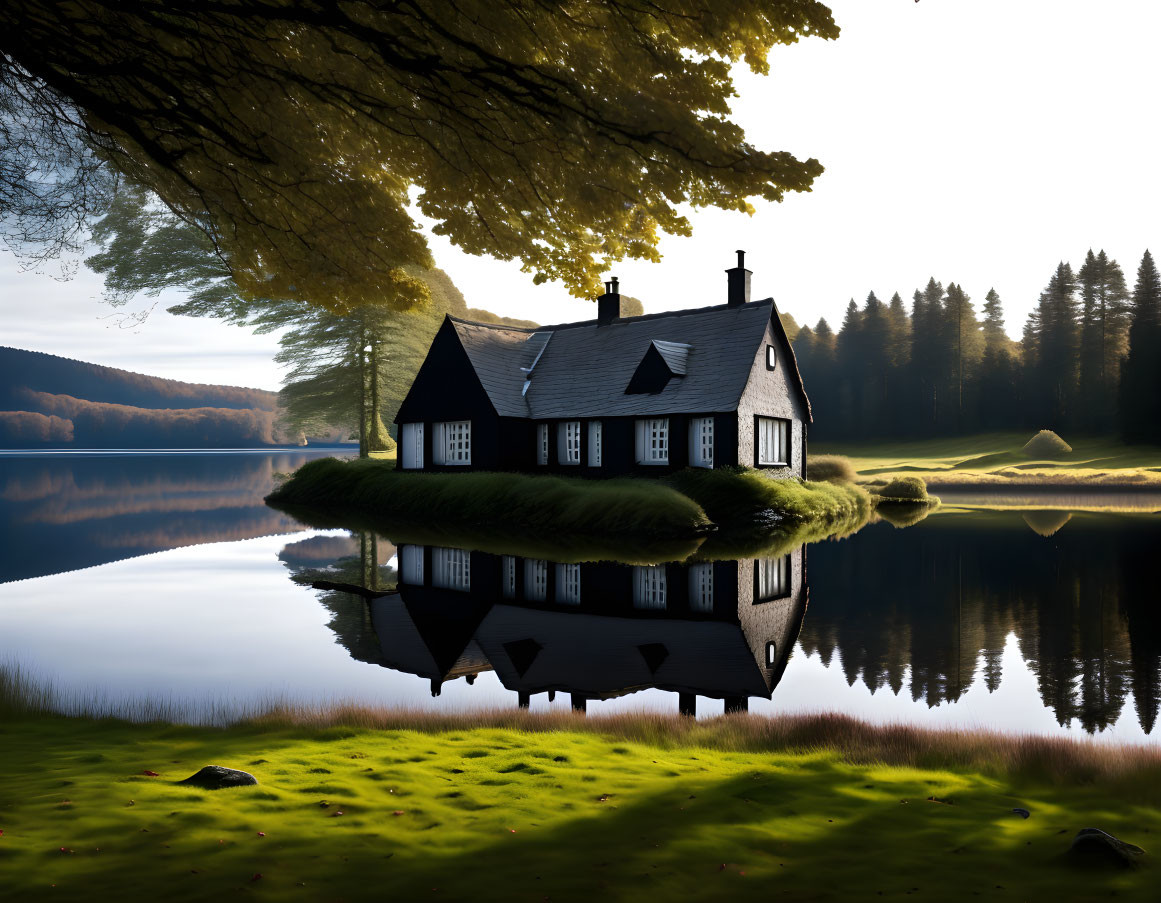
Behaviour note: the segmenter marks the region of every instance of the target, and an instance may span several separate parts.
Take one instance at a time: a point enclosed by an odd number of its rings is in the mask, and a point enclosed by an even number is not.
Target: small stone
[[[1013,813],[1020,816],[1024,819],[1028,819],[1031,813],[1027,808],[1017,807],[1012,809]]]
[[[259,784],[254,776],[246,772],[215,765],[206,766],[190,777],[177,783],[183,785],[190,785],[209,790],[214,790]]]
[[[1129,868],[1138,866],[1145,853],[1143,849],[1133,844],[1125,842],[1102,830],[1090,827],[1081,829],[1074,838],[1067,853],[1069,860],[1077,864],[1087,866]]]

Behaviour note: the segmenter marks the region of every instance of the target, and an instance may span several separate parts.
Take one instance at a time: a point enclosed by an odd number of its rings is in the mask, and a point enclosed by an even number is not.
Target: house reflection
[[[445,682],[463,677],[470,683],[480,671],[493,670],[504,687],[516,693],[519,704],[526,707],[535,694],[570,693],[573,707],[583,711],[588,700],[611,699],[649,688],[674,692],[681,712],[694,715],[698,696],[725,700],[726,711],[746,711],[750,697],[770,698],[781,677],[801,627],[808,597],[804,547],[778,558],[639,566],[611,563],[566,563],[432,546],[403,545],[398,548],[398,591],[370,599],[371,624],[380,644],[379,664],[429,679],[435,696]]]

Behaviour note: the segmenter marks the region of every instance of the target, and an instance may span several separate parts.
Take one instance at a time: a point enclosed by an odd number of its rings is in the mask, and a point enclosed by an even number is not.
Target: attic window
[[[776,369],[777,361],[777,354],[774,345],[768,344],[766,347],[766,367],[768,370],[772,370]]]
[[[652,340],[636,369],[625,391],[626,394],[656,394],[662,392],[672,378],[686,376],[689,356],[693,348],[687,344],[656,340]]]

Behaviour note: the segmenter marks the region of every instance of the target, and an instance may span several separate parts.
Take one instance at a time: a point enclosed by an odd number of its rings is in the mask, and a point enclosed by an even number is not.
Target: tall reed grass
[[[1114,783],[1161,791],[1161,749],[1142,745],[1114,745],[1087,740],[1013,734],[984,730],[929,729],[903,723],[877,726],[843,714],[829,713],[775,715],[737,714],[697,720],[673,714],[645,712],[587,715],[567,711],[535,712],[511,707],[447,712],[346,703],[302,704],[274,702],[231,717],[226,708],[205,707],[199,714],[217,716],[201,722],[203,727],[268,731],[286,730],[327,735],[355,730],[406,730],[432,734],[496,728],[528,733],[583,732],[663,747],[699,747],[747,753],[833,753],[853,763],[972,771],[1053,783]],[[7,720],[71,717],[110,722],[111,730],[124,723],[189,723],[188,713],[174,703],[145,699],[115,702],[97,697],[66,697],[17,666],[0,666],[0,718]]]

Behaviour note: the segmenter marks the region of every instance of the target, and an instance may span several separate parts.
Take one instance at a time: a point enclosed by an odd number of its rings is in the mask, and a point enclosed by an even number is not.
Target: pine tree
[[[944,309],[945,340],[949,353],[947,358],[948,394],[957,430],[962,431],[969,425],[965,421],[965,387],[969,370],[973,370],[983,351],[982,337],[970,298],[959,284],[950,283],[946,291],[946,301]]]
[[[1008,336],[1004,327],[1004,315],[1001,299],[993,287],[986,296],[983,307],[984,317],[982,328],[982,335],[984,346],[979,378],[979,390],[978,419],[982,426],[991,429],[1009,428],[1020,425],[1017,410],[1019,388],[1012,340]]]
[[[923,292],[916,291],[912,316],[911,366],[915,386],[918,392],[917,422],[925,432],[930,432],[939,420],[940,412],[940,384],[943,365],[941,358],[944,354],[942,336],[943,299],[944,287],[932,277]]]
[[[1069,425],[1073,412],[1077,387],[1077,359],[1079,335],[1075,277],[1069,263],[1061,262],[1040,297],[1036,312],[1035,342],[1036,346],[1035,367],[1030,373],[1035,399],[1033,411],[1040,419],[1042,428],[1062,429]]]
[[[1127,441],[1161,443],[1161,279],[1151,253],[1146,249],[1138,270],[1136,282],[1132,295],[1132,319],[1128,334],[1128,354],[1122,367],[1120,416],[1122,434]]]
[[[1123,272],[1117,262],[1108,258],[1103,250],[1096,256],[1091,249],[1077,275],[1080,289],[1082,306],[1079,346],[1079,411],[1081,421],[1086,428],[1095,431],[1106,431],[1112,424],[1114,409],[1108,401],[1118,393],[1120,364],[1125,352],[1128,321],[1127,293]]]

